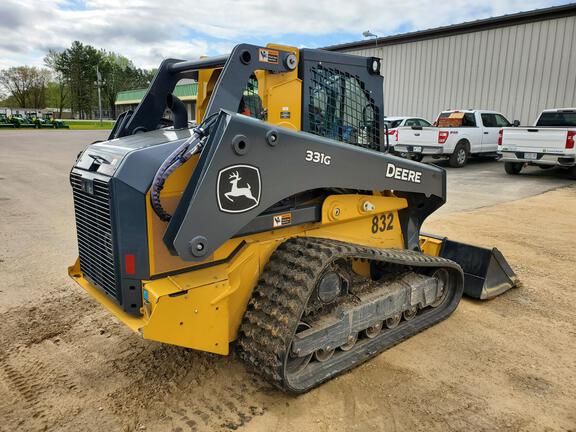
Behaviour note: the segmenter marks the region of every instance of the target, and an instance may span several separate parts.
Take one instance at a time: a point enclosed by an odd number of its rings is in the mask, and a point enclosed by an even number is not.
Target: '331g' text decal
[[[321,153],[316,151],[306,150],[306,155],[305,160],[309,162],[318,163],[326,165],[330,165],[332,160],[332,157],[323,153]]]

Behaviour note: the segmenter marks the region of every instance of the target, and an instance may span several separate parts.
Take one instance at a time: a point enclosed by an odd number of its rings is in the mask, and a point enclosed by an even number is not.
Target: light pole
[[[101,93],[102,77],[100,73],[97,64],[96,68],[97,80],[96,82],[98,94],[99,118],[100,126],[101,128],[103,124],[102,117],[102,112]]]
[[[377,50],[378,35],[377,37],[377,35],[373,33],[368,30],[367,30],[362,33],[363,37],[368,38],[374,38],[375,42],[375,46]]]

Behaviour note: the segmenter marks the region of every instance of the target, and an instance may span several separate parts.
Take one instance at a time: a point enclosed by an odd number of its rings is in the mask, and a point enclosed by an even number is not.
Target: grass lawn
[[[70,126],[70,130],[110,130],[114,127],[115,122],[111,120],[104,120],[101,126],[99,120],[64,120],[64,122]],[[67,129],[62,129],[44,128],[40,129],[28,128],[7,128],[1,127],[0,131],[10,131],[41,130],[43,131],[58,130],[62,131]]]
[[[102,124],[101,126],[99,120],[64,120],[69,126],[70,124],[70,129],[77,130],[109,130],[113,128],[115,122],[108,120],[103,120]]]

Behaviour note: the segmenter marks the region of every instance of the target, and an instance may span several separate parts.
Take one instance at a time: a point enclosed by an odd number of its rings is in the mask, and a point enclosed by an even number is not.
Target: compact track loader
[[[500,253],[420,233],[422,222],[446,201],[446,172],[440,168],[388,155],[383,122],[383,79],[380,73],[380,60],[324,51],[272,45],[262,47],[244,44],[236,46],[230,55],[193,61],[164,60],[139,107],[120,116],[107,142],[94,143],[80,154],[70,174],[74,198],[79,258],[69,270],[70,276],[115,316],[145,338],[224,355],[228,354],[233,341],[242,359],[280,389],[300,394],[446,318],[457,306],[464,292],[476,298],[490,298],[514,286],[517,278]],[[193,78],[199,87],[195,111],[198,125],[189,125],[187,107],[172,94],[177,81]]]

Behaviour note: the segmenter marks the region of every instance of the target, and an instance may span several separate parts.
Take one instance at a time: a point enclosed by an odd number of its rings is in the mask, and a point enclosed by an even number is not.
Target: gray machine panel
[[[223,111],[220,115],[219,122],[204,150],[201,159],[166,233],[165,241],[183,260],[202,261],[263,211],[284,198],[303,191],[324,187],[366,190],[394,190],[433,198],[435,208],[444,203],[445,191],[445,171],[438,167],[418,163],[386,154],[338,142],[318,136],[277,127],[246,116]],[[271,142],[270,135],[276,135],[275,141]]]
[[[173,128],[165,128],[150,132],[137,134],[119,139],[115,139],[91,144],[81,153],[78,160],[76,161],[75,168],[98,173],[108,176],[113,176],[121,165],[126,156],[135,151],[167,143],[183,140],[191,136],[191,131],[187,129],[175,131]]]

